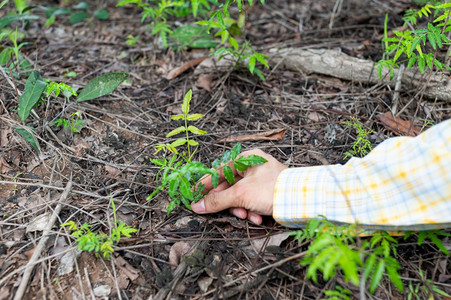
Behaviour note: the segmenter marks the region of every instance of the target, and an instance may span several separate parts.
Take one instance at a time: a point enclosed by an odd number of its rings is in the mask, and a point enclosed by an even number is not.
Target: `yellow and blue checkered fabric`
[[[301,227],[312,218],[322,216],[333,222],[344,223],[356,223],[367,229],[396,231],[409,230],[425,230],[451,227],[451,119],[434,126],[416,137],[397,137],[389,139],[380,144],[364,158],[353,158],[344,165],[318,166],[286,169],[279,175],[274,192],[273,216],[277,222],[288,227]]]

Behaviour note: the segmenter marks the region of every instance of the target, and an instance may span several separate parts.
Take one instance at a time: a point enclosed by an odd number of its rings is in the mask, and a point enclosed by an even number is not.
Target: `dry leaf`
[[[209,277],[203,277],[198,280],[198,284],[200,289],[203,293],[205,293],[207,292],[209,287],[212,283],[213,282],[213,278]]]
[[[273,235],[259,239],[255,239],[250,241],[251,245],[258,251],[262,248],[265,243],[266,243],[266,247],[271,246],[280,246],[282,242],[286,240],[290,235],[291,234],[287,232],[283,232],[283,233]],[[267,242],[265,241],[268,240]]]
[[[180,263],[183,255],[184,255],[189,252],[190,248],[191,250],[191,246],[188,242],[184,242],[180,241],[182,242],[176,242],[171,248],[169,255],[169,262],[171,266],[171,268],[175,269]]]
[[[106,165],[105,168],[105,170],[109,176],[115,178],[119,174],[120,170],[118,168]]]
[[[0,300],[4,300],[9,298],[10,294],[10,289],[8,287],[4,286],[1,288],[0,289]]]
[[[215,75],[211,74],[201,74],[198,79],[196,83],[196,86],[204,89],[210,93],[213,85],[213,82],[212,82],[215,77]]]
[[[265,132],[247,135],[234,137],[230,137],[223,139],[222,139],[218,142],[235,142],[256,141],[269,141],[282,140],[282,139],[286,132],[286,129],[280,128],[272,130]]]
[[[189,69],[194,67],[198,65],[204,61],[207,57],[201,57],[203,58],[194,59],[187,62],[183,65],[182,66],[172,70],[172,71],[168,72],[170,73],[165,77],[169,80],[173,79],[177,77],[181,74]]]
[[[420,130],[416,127],[412,125],[412,122],[407,121],[403,120],[400,118],[394,117],[392,113],[391,112],[387,112],[376,117],[382,122],[384,127],[388,130],[396,134],[397,135],[406,136],[408,135],[414,137],[412,136],[417,136],[420,132]],[[410,131],[409,133],[409,129],[410,127]]]
[[[135,281],[139,276],[139,271],[129,264],[125,259],[120,256],[117,256],[115,261],[116,267],[117,265],[120,269],[122,274],[129,278],[131,281]]]
[[[26,228],[26,233],[31,232],[39,231],[43,231],[46,227],[50,220],[51,216],[51,214],[50,213],[47,213],[40,215],[35,218],[30,222]]]
[[[8,134],[12,133],[11,132],[11,130],[2,130],[0,133],[0,147],[6,147],[9,141],[8,140]]]

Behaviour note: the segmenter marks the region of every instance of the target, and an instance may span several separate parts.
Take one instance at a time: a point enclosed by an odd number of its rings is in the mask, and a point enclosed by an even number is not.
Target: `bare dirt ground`
[[[306,247],[286,235],[292,230],[278,225],[269,216],[260,227],[231,216],[228,212],[199,216],[184,208],[177,209],[167,216],[168,196],[163,193],[148,202],[146,198],[156,187],[156,168],[148,162],[154,151],[153,146],[166,141],[165,134],[174,128],[169,116],[178,112],[183,95],[193,88],[192,111],[206,115],[197,125],[209,133],[199,138],[198,160],[209,163],[240,139],[245,149],[262,148],[290,167],[344,163],[344,154],[355,139],[356,132],[341,123],[353,115],[374,132],[370,137],[373,146],[396,134],[377,117],[393,108],[393,89],[384,84],[366,85],[313,73],[297,73],[278,66],[263,70],[267,80],[263,82],[243,69],[214,69],[195,71],[193,67],[170,80],[166,79],[169,73],[191,61],[209,54],[208,50],[190,49],[177,53],[170,49],[160,49],[147,27],[141,23],[139,11],[133,5],[116,9],[114,1],[87,1],[94,8],[107,8],[111,15],[105,22],[93,18],[71,26],[65,16],[60,16],[50,28],[44,28],[45,18],[31,21],[26,30],[26,45],[20,50],[44,78],[81,87],[98,75],[114,71],[129,72],[131,77],[112,94],[95,100],[71,105],[59,98],[40,105],[26,122],[35,128],[41,152],[37,153],[14,129],[21,125],[16,113],[19,91],[23,91],[26,78],[0,75],[0,280],[0,299],[12,299],[23,277],[23,272],[42,236],[42,224],[48,221],[69,181],[74,182],[43,251],[31,275],[24,299],[89,299],[106,297],[120,299],[322,299],[325,291],[338,284],[351,290],[354,298],[358,298],[359,290],[338,276],[333,280],[316,284],[306,279],[306,269],[299,264],[300,254]],[[329,24],[335,1],[269,1],[264,5],[256,5],[249,11],[245,35],[260,52],[269,54],[271,49],[296,48],[338,49],[351,56],[377,61],[382,55],[381,42],[385,13],[389,14],[389,29],[401,26],[403,12],[414,4],[409,1],[345,1],[331,28]],[[68,231],[58,225],[70,220],[91,223],[93,231],[110,233],[112,212],[110,197],[115,199],[118,218],[139,231],[130,238],[122,238],[110,262],[86,253],[78,255],[72,270],[62,270],[63,255],[76,253],[76,246]],[[399,239],[398,258],[403,267],[401,274],[405,285],[433,285],[451,294],[450,260],[430,243],[418,247],[414,237],[407,240]],[[399,118],[412,123],[412,130],[423,130],[450,117],[451,105],[443,101],[422,98],[417,89],[402,85],[398,106]],[[52,120],[80,111],[85,124],[79,135],[49,124]],[[370,299],[407,299],[409,292],[400,293],[386,278]],[[129,34],[142,37],[133,48],[124,44]],[[40,6],[58,6],[54,1],[39,1]],[[64,77],[70,71],[76,72],[76,78]],[[419,268],[430,282],[426,282],[419,274]],[[6,15],[8,8],[3,8],[0,17]],[[450,240],[443,239],[445,246],[450,247]],[[426,300],[421,291],[413,293]]]

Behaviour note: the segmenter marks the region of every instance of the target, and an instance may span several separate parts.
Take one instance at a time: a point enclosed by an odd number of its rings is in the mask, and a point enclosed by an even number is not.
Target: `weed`
[[[301,241],[311,239],[312,241],[308,249],[306,257],[301,262],[302,265],[308,266],[307,271],[307,277],[317,283],[317,273],[321,272],[324,280],[328,280],[335,277],[338,271],[342,272],[346,281],[350,281],[354,285],[359,286],[362,280],[369,283],[369,292],[374,293],[385,273],[391,281],[399,290],[403,291],[403,285],[398,271],[401,267],[395,258],[396,252],[397,241],[384,231],[376,232],[370,240],[359,240],[358,235],[363,232],[355,225],[348,225],[338,226],[329,222],[323,218],[316,218],[309,221],[305,229],[293,233],[293,235]],[[342,294],[345,291],[338,291]]]
[[[159,175],[156,180],[161,183],[146,200],[150,200],[163,189],[167,188],[169,196],[172,200],[169,204],[167,211],[168,214],[182,203],[188,208],[191,209],[190,203],[199,201],[205,195],[203,185],[197,183],[199,179],[206,175],[211,175],[213,187],[217,188],[219,181],[219,170],[223,173],[226,180],[231,184],[235,183],[235,177],[231,168],[232,164],[236,170],[244,172],[251,166],[258,165],[267,161],[263,158],[257,155],[239,156],[241,149],[241,144],[237,143],[230,151],[226,151],[221,158],[213,161],[211,169],[199,161],[193,161],[192,159],[197,150],[199,143],[189,137],[192,135],[204,135],[206,132],[192,125],[188,125],[188,122],[198,120],[202,118],[203,114],[190,114],[190,103],[192,96],[191,89],[184,97],[183,102],[181,106],[182,114],[172,116],[172,120],[177,121],[182,121],[183,125],[178,127],[167,134],[166,139],[182,133],[184,135],[169,144],[160,144],[155,147],[157,153],[163,150],[172,154],[172,157],[168,160],[164,157],[160,159],[150,159],[151,162],[159,167]],[[187,149],[183,151],[178,149],[183,146]]]
[[[137,232],[137,230],[127,225],[122,221],[118,221],[116,215],[116,209],[113,198],[111,196],[111,203],[113,211],[114,223],[114,227],[111,231],[111,235],[95,233],[91,231],[91,225],[86,223],[78,227],[73,220],[60,225],[61,227],[66,226],[72,231],[72,235],[77,239],[75,240],[78,244],[78,249],[81,251],[94,252],[97,258],[101,254],[104,258],[109,259],[111,255],[114,251],[113,247],[114,243],[118,243],[122,237],[130,237],[132,233]]]
[[[128,73],[117,72],[105,74],[99,76],[91,80],[78,95],[70,86],[63,83],[56,83],[42,78],[39,71],[32,71],[26,82],[24,92],[19,99],[19,105],[16,111],[21,121],[25,122],[29,116],[33,108],[39,105],[45,92],[45,95],[48,99],[52,94],[56,98],[61,94],[65,97],[66,101],[73,96],[77,97],[75,102],[69,105],[76,105],[78,102],[90,100],[106,95],[112,92],[128,77]],[[81,115],[77,112],[70,116],[70,120],[59,118],[55,121],[49,123],[69,128],[74,132],[78,132],[82,125],[82,120],[77,120]],[[16,128],[16,131],[39,152],[39,148],[37,142],[34,136],[34,128],[30,127]]]
[[[327,297],[328,296],[327,300],[351,300],[350,296],[352,295],[352,292],[349,290],[337,285],[336,287],[335,285],[335,290],[325,290],[324,293]]]
[[[407,299],[410,300],[414,299],[418,300],[425,299],[434,299],[433,294],[435,293],[442,296],[447,297],[451,297],[450,295],[436,287],[431,280],[426,278],[421,269],[417,269],[420,276],[421,282],[418,282],[414,287],[411,280],[409,283]]]
[[[384,53],[384,57],[376,64],[379,78],[382,78],[382,72],[383,68],[387,68],[392,79],[394,75],[394,69],[399,67],[398,61],[404,56],[402,63],[407,62],[407,68],[417,65],[421,73],[425,72],[426,67],[433,69],[434,66],[443,71],[445,67],[450,70],[451,68],[436,58],[437,51],[446,45],[450,45],[451,40],[444,34],[451,31],[451,21],[450,17],[451,7],[451,3],[442,3],[434,5],[428,3],[418,10],[411,10],[407,11],[404,17],[405,24],[408,24],[412,26],[417,25],[417,19],[434,15],[435,18],[432,23],[428,22],[426,28],[420,28],[413,30],[393,31],[394,37],[388,37],[387,30],[387,17],[385,24],[384,37],[383,41],[385,46]],[[427,51],[427,46],[432,47],[433,52]],[[387,57],[394,56],[391,58]]]
[[[173,46],[175,50],[184,49],[188,46],[194,48],[214,48],[220,45],[213,53],[221,58],[229,53],[235,60],[235,67],[241,62],[246,60],[248,69],[251,74],[256,74],[260,79],[265,80],[262,71],[255,66],[257,62],[268,68],[267,56],[257,52],[251,47],[249,41],[244,41],[240,45],[235,37],[241,34],[244,28],[246,13],[245,4],[243,0],[228,0],[222,5],[219,6],[223,9],[212,9],[218,6],[218,1],[208,0],[162,0],[147,2],[140,0],[124,0],[118,2],[117,6],[121,6],[132,3],[138,6],[142,11],[142,23],[147,19],[151,20],[151,30],[153,35],[159,36],[163,47]],[[185,17],[191,13],[195,18],[199,15],[204,18],[196,23],[205,27],[204,28],[190,25],[181,26],[176,29],[171,28],[167,21],[170,16]],[[239,14],[237,20],[233,19],[230,14],[229,9],[232,2],[238,6]],[[210,30],[215,30],[214,36],[220,37],[220,43],[216,42],[209,34]],[[247,5],[252,6],[254,1],[249,0]],[[210,16],[208,20],[205,18],[208,12]],[[259,1],[264,5],[264,0]]]
[[[75,133],[79,133],[83,126],[84,120],[79,119],[81,113],[78,111],[71,114],[69,119],[61,118],[58,119],[52,122],[50,125],[62,126],[66,130],[70,129],[71,131]]]
[[[372,150],[371,143],[366,137],[374,131],[370,130],[366,130],[360,120],[353,117],[351,117],[350,120],[341,123],[347,126],[352,127],[357,131],[358,135],[356,139],[353,143],[351,147],[351,151],[345,152],[345,158],[356,156],[357,157],[362,157],[369,153]]]
[[[127,39],[125,43],[129,46],[131,47],[135,47],[137,43],[138,42],[140,37],[139,35],[135,37],[133,35],[129,34],[127,37]]]

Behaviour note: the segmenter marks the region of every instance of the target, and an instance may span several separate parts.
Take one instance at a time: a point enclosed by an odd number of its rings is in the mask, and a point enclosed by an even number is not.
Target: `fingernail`
[[[260,223],[260,219],[257,217],[255,216],[251,216],[250,215],[249,220],[255,224],[259,225]]]
[[[205,206],[204,199],[201,199],[200,201],[191,205],[192,210],[197,213],[204,213],[205,211]]]

